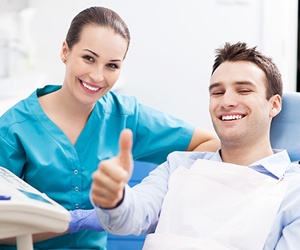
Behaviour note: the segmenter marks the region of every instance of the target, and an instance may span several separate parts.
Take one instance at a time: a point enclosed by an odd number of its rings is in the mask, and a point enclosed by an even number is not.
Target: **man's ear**
[[[279,114],[282,108],[282,99],[280,95],[276,94],[277,95],[272,96],[269,101],[270,103],[270,117],[274,118],[277,114]]]

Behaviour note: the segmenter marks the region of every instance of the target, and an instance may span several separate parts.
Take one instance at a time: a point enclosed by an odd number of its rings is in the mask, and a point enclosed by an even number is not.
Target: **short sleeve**
[[[185,151],[189,144],[193,135],[195,127],[188,123],[175,117],[149,107],[141,104],[138,104],[138,117],[137,122],[136,135],[133,152],[137,159],[137,160],[146,161],[159,164],[165,161],[168,154],[174,151]]]

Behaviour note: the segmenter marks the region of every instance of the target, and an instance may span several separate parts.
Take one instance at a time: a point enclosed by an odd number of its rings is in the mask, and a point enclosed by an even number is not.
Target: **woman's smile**
[[[79,80],[81,84],[81,85],[84,89],[86,91],[90,93],[98,93],[100,90],[104,88],[105,87],[102,87],[88,83],[81,80]]]

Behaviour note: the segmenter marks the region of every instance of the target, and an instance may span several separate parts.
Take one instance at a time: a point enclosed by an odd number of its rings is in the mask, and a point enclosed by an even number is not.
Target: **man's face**
[[[269,100],[266,99],[266,77],[264,72],[257,66],[253,63],[244,61],[239,61],[235,62],[224,62],[216,69],[211,78],[209,90],[210,94],[210,114],[215,129],[220,138],[223,145],[231,145],[240,146],[245,144],[262,142],[264,140],[269,140],[269,132],[271,119],[273,115],[272,111],[274,96]]]

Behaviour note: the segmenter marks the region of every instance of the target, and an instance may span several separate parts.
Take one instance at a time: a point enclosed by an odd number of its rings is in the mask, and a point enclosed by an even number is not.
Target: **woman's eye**
[[[114,69],[118,69],[120,67],[116,64],[111,63],[111,64],[106,65],[110,68]]]
[[[93,57],[86,55],[82,57],[84,58],[84,59],[89,62],[94,62],[95,61]]]

